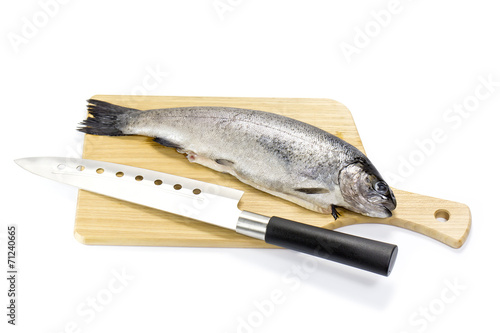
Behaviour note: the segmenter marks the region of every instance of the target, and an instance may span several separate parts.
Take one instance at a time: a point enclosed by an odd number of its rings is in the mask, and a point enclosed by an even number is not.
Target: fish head
[[[384,218],[392,216],[392,212],[396,207],[397,203],[394,194],[386,182],[382,178],[379,173],[369,161],[358,161],[344,167],[339,174],[339,180],[340,192],[345,203],[344,207],[355,212],[372,217]]]

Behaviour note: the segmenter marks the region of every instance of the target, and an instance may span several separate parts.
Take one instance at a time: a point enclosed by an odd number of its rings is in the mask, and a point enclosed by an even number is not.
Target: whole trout
[[[87,134],[113,136],[138,135],[153,137],[156,142],[165,146],[176,148],[179,153],[185,154],[190,162],[195,162],[220,172],[229,173],[241,181],[260,190],[290,201],[314,211],[331,214],[337,219],[335,207],[339,206],[368,216],[381,218],[390,217],[396,206],[394,194],[367,157],[355,147],[335,136],[311,125],[283,116],[263,111],[226,107],[181,107],[142,111],[91,99],[88,106],[89,116],[78,130]]]

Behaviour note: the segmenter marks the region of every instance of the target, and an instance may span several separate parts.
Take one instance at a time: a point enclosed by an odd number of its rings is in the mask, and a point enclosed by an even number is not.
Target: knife
[[[358,268],[388,277],[394,265],[398,250],[396,245],[376,241],[309,225],[274,216],[270,217],[238,209],[238,204],[244,192],[239,190],[151,170],[113,163],[92,160],[61,157],[33,157],[14,160],[18,165],[37,175],[93,192],[130,202],[150,207],[233,230],[241,234],[262,240],[269,244],[275,245]]]

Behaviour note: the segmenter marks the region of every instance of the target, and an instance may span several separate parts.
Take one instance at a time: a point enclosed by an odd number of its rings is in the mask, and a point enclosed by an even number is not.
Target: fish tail
[[[80,123],[81,127],[77,130],[87,134],[111,136],[118,136],[131,135],[131,134],[123,132],[129,118],[133,113],[142,112],[136,109],[123,107],[99,100],[89,99],[88,101],[88,110],[89,114],[88,118]]]

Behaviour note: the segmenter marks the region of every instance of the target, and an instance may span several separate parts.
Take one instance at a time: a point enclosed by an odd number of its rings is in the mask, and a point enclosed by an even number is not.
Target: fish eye
[[[384,182],[382,181],[380,181],[376,183],[374,187],[375,191],[376,191],[381,194],[387,194],[387,193],[389,189],[388,185]]]

